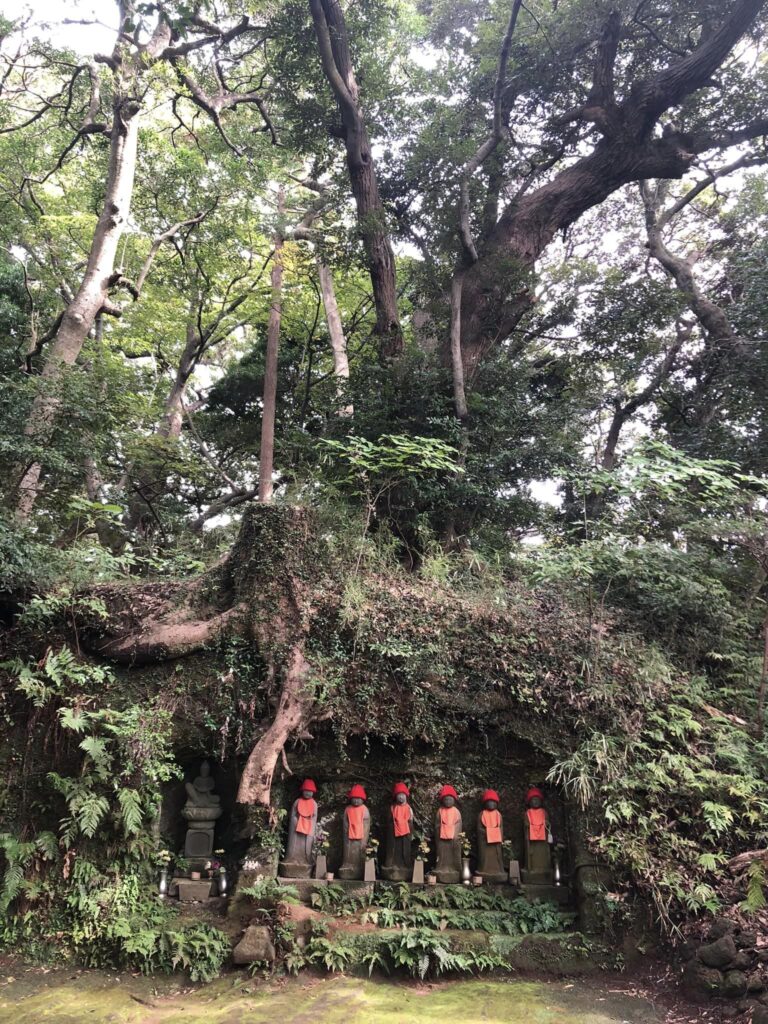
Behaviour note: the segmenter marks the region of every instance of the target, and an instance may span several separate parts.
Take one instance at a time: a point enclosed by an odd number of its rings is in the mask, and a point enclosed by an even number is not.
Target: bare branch
[[[688,205],[716,181],[741,168],[760,165],[768,161],[768,153],[764,156],[757,156],[743,155],[730,164],[710,171],[707,176],[690,189],[679,199],[667,209],[660,213],[657,219],[657,227],[663,228]]]
[[[665,245],[658,219],[662,193],[658,186],[654,191],[648,182],[640,182],[640,192],[644,203],[648,250],[675,282],[709,339],[717,346],[728,345],[736,345],[738,340],[728,319],[722,308],[714,303],[703,294],[694,277],[691,265],[688,261],[673,254]]]

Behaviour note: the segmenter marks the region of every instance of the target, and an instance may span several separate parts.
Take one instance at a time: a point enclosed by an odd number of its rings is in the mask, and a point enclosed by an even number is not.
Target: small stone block
[[[314,879],[325,879],[327,871],[327,858],[325,854],[318,854],[316,860],[315,866],[313,874]]]
[[[420,860],[415,860],[413,867],[412,884],[424,884],[424,862]]]
[[[178,882],[178,893],[180,902],[201,902],[206,901],[210,898],[212,890],[212,880],[208,879],[197,880],[181,879]]]
[[[256,962],[270,962],[275,960],[275,950],[267,927],[251,925],[246,929],[242,938],[233,951],[233,962],[237,965],[245,965]]]
[[[510,884],[519,887],[521,882],[520,864],[518,860],[510,860],[509,867],[509,880]]]
[[[364,875],[364,882],[372,882],[376,880],[376,875],[375,862],[373,858],[367,858],[365,862]]]

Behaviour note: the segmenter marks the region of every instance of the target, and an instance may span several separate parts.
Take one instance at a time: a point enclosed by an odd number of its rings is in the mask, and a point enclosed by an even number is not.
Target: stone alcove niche
[[[342,751],[330,737],[319,737],[312,744],[288,754],[292,775],[277,771],[272,788],[273,805],[286,811],[282,839],[287,829],[287,815],[303,778],[312,778],[318,786],[319,826],[330,835],[328,869],[336,873],[341,862],[341,820],[350,786],[358,781],[365,787],[372,819],[371,835],[384,847],[384,831],[394,782],[404,780],[409,784],[414,815],[414,833],[431,836],[438,791],[443,782],[451,783],[459,793],[464,825],[475,849],[475,821],[481,806],[481,792],[489,786],[499,791],[505,838],[511,840],[515,859],[522,860],[524,797],[530,785],[543,786],[555,839],[570,848],[568,811],[558,791],[545,783],[551,760],[527,741],[469,731],[464,742],[440,750],[424,744],[390,744],[368,737],[349,738]]]
[[[225,849],[225,860],[232,865],[244,854],[247,844],[238,834],[235,798],[237,790],[238,778],[237,766],[231,759],[221,765],[212,754],[183,750],[175,754],[183,777],[172,780],[164,786],[159,822],[160,838],[173,854],[183,854],[188,823],[182,815],[182,809],[187,801],[186,783],[192,783],[199,774],[201,765],[206,759],[209,763],[214,784],[214,791],[220,798],[222,813],[216,822],[214,848]]]

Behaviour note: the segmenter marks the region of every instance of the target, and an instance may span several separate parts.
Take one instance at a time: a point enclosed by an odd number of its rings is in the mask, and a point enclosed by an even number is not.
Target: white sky
[[[117,23],[117,5],[106,0],[65,0],[34,0],[0,0],[0,12],[7,18],[14,20],[32,15],[34,26],[41,26],[38,30],[31,26],[30,35],[41,35],[49,38],[58,45],[70,48],[84,55],[112,50]],[[62,23],[67,19],[99,20],[102,24],[88,25],[69,25]]]

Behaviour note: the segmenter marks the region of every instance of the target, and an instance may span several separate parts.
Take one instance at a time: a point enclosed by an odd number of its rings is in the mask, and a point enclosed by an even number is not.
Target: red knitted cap
[[[403,782],[398,782],[394,784],[392,791],[392,795],[396,796],[399,794],[410,795],[408,786]]]
[[[454,798],[454,799],[458,799],[458,795],[455,788],[448,784],[444,784],[439,792],[438,796],[439,800],[446,796],[450,796]]]
[[[366,792],[362,785],[358,784],[354,784],[351,788],[348,793],[348,799],[359,798],[366,801],[367,797]]]
[[[483,792],[482,797],[482,802],[489,801],[495,801],[498,803],[500,800],[498,793],[492,789],[488,789]]]
[[[543,800],[544,796],[543,792],[537,787],[531,787],[526,794],[525,800],[527,804],[532,798],[537,797]]]
[[[317,793],[317,787],[315,783],[312,779],[305,779],[301,784],[300,791],[308,791],[313,793]]]

